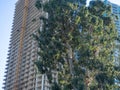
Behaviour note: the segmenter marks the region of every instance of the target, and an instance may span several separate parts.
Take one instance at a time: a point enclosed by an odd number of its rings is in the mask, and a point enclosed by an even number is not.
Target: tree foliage
[[[89,90],[87,89],[94,90],[112,90],[115,85],[114,80],[119,73],[116,68],[115,70],[114,61],[114,49],[117,32],[114,25],[114,19],[111,15],[111,11],[110,6],[106,5],[101,1],[99,0],[91,1],[89,6],[87,8],[86,4],[86,0],[51,0],[44,2],[42,1],[44,0],[37,0],[36,5],[39,11],[40,10],[44,9],[43,10],[48,13],[48,17],[42,16],[39,19],[43,21],[42,30],[38,30],[38,34],[37,35],[33,35],[37,41],[39,49],[38,54],[41,57],[35,63],[38,69],[41,74],[45,74],[47,77],[51,86],[52,90]],[[54,80],[52,76],[53,72],[53,71],[57,72],[58,76],[57,80]]]

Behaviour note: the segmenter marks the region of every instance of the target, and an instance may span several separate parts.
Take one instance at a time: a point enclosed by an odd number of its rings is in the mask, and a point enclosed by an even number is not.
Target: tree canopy
[[[38,54],[41,57],[35,63],[37,67],[39,72],[46,75],[48,79],[52,89],[53,90],[106,90],[112,90],[115,86],[115,80],[114,80],[120,73],[118,69],[115,69],[115,65],[114,62],[115,58],[114,55],[115,41],[117,38],[117,31],[114,24],[114,19],[111,15],[111,7],[108,5],[106,5],[100,0],[91,1],[89,5],[90,6],[86,6],[86,0],[51,0],[44,2],[42,1],[44,0],[37,0],[36,4],[35,4],[39,11],[43,10],[44,14],[48,12],[48,18],[44,15],[39,18],[43,22],[42,26],[42,30],[38,30],[38,34],[34,35],[33,35],[36,40],[38,44],[39,49]],[[57,74],[59,78],[55,79],[52,76],[54,70]]]

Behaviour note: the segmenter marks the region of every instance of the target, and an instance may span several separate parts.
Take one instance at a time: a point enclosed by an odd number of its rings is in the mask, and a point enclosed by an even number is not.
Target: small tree
[[[98,0],[90,2],[90,6],[86,7],[86,0],[50,0],[47,2],[43,3],[42,0],[37,0],[36,5],[36,6],[39,10],[43,9],[44,11],[48,13],[48,18],[47,18],[43,16],[39,19],[43,21],[43,23],[42,30],[38,30],[38,34],[37,35],[33,35],[37,41],[38,42],[38,46],[41,50],[37,53],[40,57],[40,59],[35,62],[36,66],[37,66],[40,73],[46,75],[48,79],[51,86],[52,90],[89,90],[87,89],[94,90],[112,90],[114,85],[114,80],[119,73],[114,68],[114,47],[115,43],[114,42],[116,38],[116,30],[114,24],[114,20],[111,16],[110,6],[106,6],[102,1]],[[53,70],[54,71],[58,73],[58,80],[54,80],[52,76],[52,75]]]

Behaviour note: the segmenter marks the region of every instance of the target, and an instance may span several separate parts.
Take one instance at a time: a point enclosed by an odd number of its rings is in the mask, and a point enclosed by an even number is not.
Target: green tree
[[[48,13],[48,17],[42,16],[40,18],[43,22],[42,26],[42,30],[38,30],[38,34],[34,35],[33,35],[37,41],[39,49],[38,54],[41,57],[35,63],[37,67],[39,72],[46,75],[48,79],[51,86],[52,90],[103,90],[112,90],[115,85],[114,80],[119,73],[119,71],[115,70],[114,65],[114,50],[115,42],[114,42],[117,37],[117,32],[114,25],[114,19],[111,15],[111,11],[110,6],[105,5],[102,1],[98,0],[94,1],[91,1],[89,6],[87,8],[86,5],[86,0],[51,0],[44,2],[42,1],[44,0],[37,0],[36,4],[35,4],[38,9]],[[53,71],[57,73],[58,77],[57,80],[52,77]]]

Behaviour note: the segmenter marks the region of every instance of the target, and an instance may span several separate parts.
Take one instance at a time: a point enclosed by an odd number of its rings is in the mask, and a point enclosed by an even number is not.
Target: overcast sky
[[[2,88],[3,79],[5,68],[6,61],[8,50],[10,38],[9,40],[10,37],[10,34],[12,26],[14,13],[15,4],[17,0],[0,0],[0,30],[1,28],[0,33],[0,90],[4,90]],[[108,0],[116,4],[120,5],[120,0]]]

